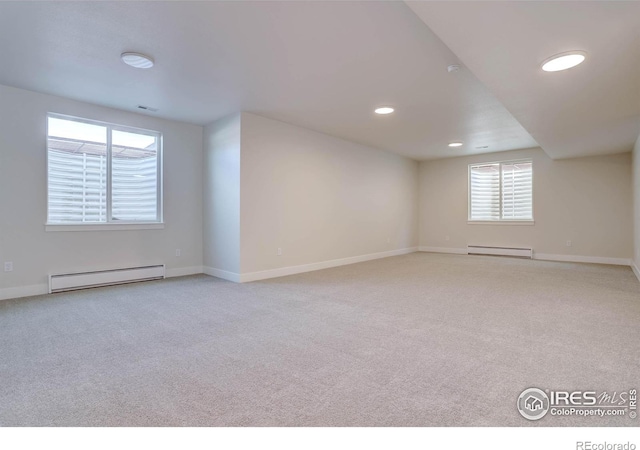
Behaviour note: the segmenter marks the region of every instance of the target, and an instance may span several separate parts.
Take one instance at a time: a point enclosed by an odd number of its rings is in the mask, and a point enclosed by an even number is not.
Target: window
[[[532,194],[532,160],[492,163],[469,165],[469,221],[533,221]]]
[[[161,222],[161,137],[160,133],[64,116],[49,114],[48,119],[47,146],[48,168],[48,224],[115,224]]]

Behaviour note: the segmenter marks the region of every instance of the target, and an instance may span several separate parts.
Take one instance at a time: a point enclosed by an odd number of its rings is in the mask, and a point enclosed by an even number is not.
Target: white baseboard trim
[[[7,288],[0,289],[0,300],[5,300],[39,295],[48,294],[48,284],[44,283],[44,284],[33,285]]]
[[[631,267],[634,273],[638,279],[639,282],[640,280],[640,270],[635,262],[636,261],[631,260]]]
[[[248,273],[240,275],[241,282],[248,282],[280,277],[319,270],[357,263],[394,256],[402,255],[417,252],[419,247],[411,247],[402,249],[363,255],[301,265]]]
[[[237,283],[241,282],[241,277],[239,273],[231,272],[215,268],[204,266],[203,271],[204,274],[220,278]]]
[[[450,248],[438,247],[420,246],[418,251],[425,252],[437,253],[456,254],[462,254],[467,255],[467,248]]]
[[[555,261],[568,262],[587,263],[602,264],[615,265],[630,266],[631,262],[629,259],[591,256],[569,255],[547,254],[534,253],[533,259],[540,260]]]
[[[628,266],[632,265],[632,261],[628,259],[622,258],[599,257],[593,256],[566,255],[556,254],[549,254],[537,253],[533,252],[533,259],[537,260],[541,260],[565,262],[591,263],[600,264],[617,265]],[[420,246],[419,251],[423,252],[457,254],[467,254],[467,249],[457,248],[448,248],[438,247]]]
[[[418,251],[418,247],[411,247],[402,249],[363,255],[314,263],[253,272],[240,274],[209,267],[204,267],[205,274],[225,279],[230,281],[242,283],[256,281],[314,271],[362,262],[394,256],[412,253]]]
[[[192,267],[187,267],[168,269],[165,270],[165,277],[168,278],[185,276],[197,274],[203,274],[203,266],[190,266]]]

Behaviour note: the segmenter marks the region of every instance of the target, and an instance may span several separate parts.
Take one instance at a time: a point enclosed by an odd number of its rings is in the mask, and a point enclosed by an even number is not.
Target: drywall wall
[[[391,254],[416,247],[418,239],[417,198],[418,186],[418,163],[398,155],[342,140],[331,136],[248,113],[242,113],[241,178],[241,273],[246,274],[344,259],[369,255]],[[274,270],[273,275],[285,273]]]
[[[438,160],[420,163],[420,247],[435,249],[464,249],[468,244],[496,246],[531,246],[538,257],[550,258],[562,254],[564,259],[582,260],[582,257],[596,257],[602,262],[623,263],[631,258],[633,245],[632,230],[631,153],[560,160],[551,160],[540,148]],[[468,164],[476,163],[509,160],[531,157],[534,167],[534,225],[490,225],[468,224]],[[570,239],[571,247],[565,244]]]
[[[633,205],[634,217],[633,221],[634,237],[634,246],[633,269],[640,281],[640,135],[635,144],[633,152]]]
[[[203,196],[204,214],[203,236],[204,248],[204,261],[205,271],[211,275],[224,276],[220,271],[236,274],[240,272],[240,185],[241,117],[239,113],[219,120],[205,128],[204,151],[204,192]]]
[[[168,121],[0,85],[0,262],[13,261],[14,272],[0,272],[0,298],[39,293],[46,289],[47,274],[125,267],[148,264],[166,264],[168,275],[179,275],[202,271],[202,165],[203,133],[202,127]],[[52,112],[159,131],[163,134],[164,192],[164,228],[149,230],[85,231],[60,232],[45,231],[47,209],[46,162],[46,114]],[[176,258],[176,249],[181,249],[181,256]]]

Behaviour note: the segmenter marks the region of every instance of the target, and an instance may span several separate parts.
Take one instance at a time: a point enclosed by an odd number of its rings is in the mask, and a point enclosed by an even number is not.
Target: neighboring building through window
[[[50,114],[48,118],[47,146],[48,170],[48,224],[131,223],[161,222],[161,134],[154,132],[88,120]]]
[[[480,164],[469,165],[469,221],[533,221],[532,160],[527,160]]]

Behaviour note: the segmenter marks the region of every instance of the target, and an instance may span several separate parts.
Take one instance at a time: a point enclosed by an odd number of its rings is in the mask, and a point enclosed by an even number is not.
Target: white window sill
[[[138,230],[143,230],[164,229],[164,222],[151,222],[149,223],[106,223],[84,224],[45,224],[45,231],[49,232],[84,231],[115,231]]]
[[[535,225],[535,221],[531,220],[506,220],[484,221],[478,221],[468,220],[468,225],[506,225],[527,226],[531,226]]]

